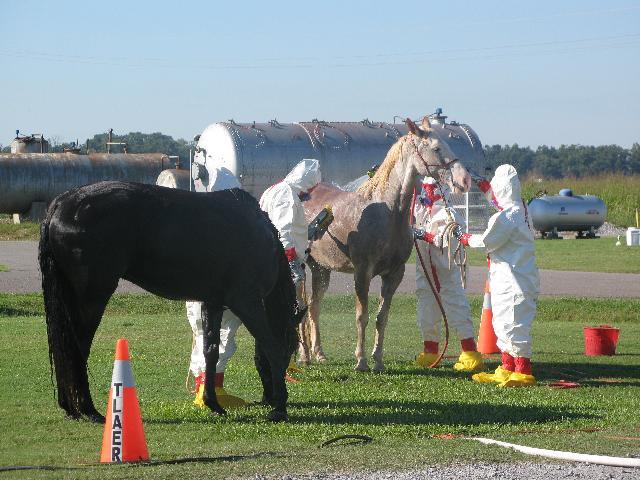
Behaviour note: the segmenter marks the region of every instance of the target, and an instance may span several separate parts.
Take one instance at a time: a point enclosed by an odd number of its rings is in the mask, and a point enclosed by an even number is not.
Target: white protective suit
[[[469,304],[463,287],[459,268],[453,264],[450,270],[447,245],[442,249],[426,242],[418,241],[418,247],[433,283],[434,277],[438,279],[434,287],[439,285],[441,298],[449,324],[455,331],[460,340],[474,338],[474,331]],[[441,324],[442,314],[435,297],[424,274],[420,261],[416,258],[417,324],[421,331],[424,341],[439,342],[441,337]],[[445,205],[445,200],[451,206],[448,188],[443,184],[442,189],[436,188],[433,193],[446,198],[435,200],[431,206],[417,202],[415,207],[416,227],[435,235],[450,222]],[[455,222],[465,228],[464,218],[452,208],[448,208]],[[435,186],[435,181],[430,177],[425,177],[423,184]],[[453,237],[454,244],[453,249],[457,248],[457,240]],[[423,189],[423,194],[428,198],[427,192]]]
[[[206,370],[203,341],[202,303],[195,301],[186,302],[187,317],[193,332],[194,338],[191,357],[190,370],[193,375],[197,377]],[[219,358],[216,367],[216,373],[223,373],[231,357],[237,349],[235,338],[236,333],[241,323],[240,319],[229,310],[224,310],[221,325],[219,351]],[[241,188],[240,183],[230,170],[222,167],[210,172],[210,191],[216,191],[234,188]]]
[[[531,328],[536,310],[536,304],[539,291],[539,278],[535,260],[535,250],[533,233],[529,226],[525,208],[521,198],[521,188],[517,173],[513,166],[506,164],[498,167],[490,183],[494,198],[500,211],[492,216],[484,233],[467,236],[468,245],[473,248],[484,248],[490,257],[490,268],[489,275],[491,302],[493,314],[493,326],[498,340],[497,345],[500,350],[513,356],[531,358],[532,350]]]
[[[296,165],[282,181],[268,188],[260,198],[260,206],[267,214],[279,232],[280,240],[290,262],[297,257],[301,263],[308,243],[308,229],[300,194],[307,193],[321,181],[321,177],[318,160],[312,159],[304,159]]]

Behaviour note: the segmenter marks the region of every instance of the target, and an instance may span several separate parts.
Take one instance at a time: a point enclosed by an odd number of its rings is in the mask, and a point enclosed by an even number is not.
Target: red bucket
[[[603,325],[598,327],[584,327],[585,355],[589,356],[614,355],[617,344],[619,333],[619,329],[608,325]]]

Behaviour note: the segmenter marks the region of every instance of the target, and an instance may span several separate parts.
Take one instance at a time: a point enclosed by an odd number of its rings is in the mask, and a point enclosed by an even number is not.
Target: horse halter
[[[419,159],[423,162],[427,169],[427,173],[436,180],[436,184],[442,189],[437,177],[431,172],[430,166],[424,158],[420,152],[414,138],[415,134],[412,133],[412,143]],[[454,164],[460,160],[457,158],[448,162],[443,161],[443,160],[439,155],[438,157],[441,169],[447,169],[453,178],[451,169]],[[445,206],[448,210],[449,206],[447,200],[443,194],[442,200],[445,204]],[[447,215],[449,218],[450,222],[453,222],[453,218],[447,209]]]
[[[415,141],[415,134],[411,133],[412,144],[418,157],[423,163],[427,167],[427,172],[430,176],[435,178],[430,169],[431,165],[426,161],[420,152],[418,146]],[[456,158],[446,163],[439,155],[438,157],[439,162],[441,168],[450,170],[453,164],[460,161]]]

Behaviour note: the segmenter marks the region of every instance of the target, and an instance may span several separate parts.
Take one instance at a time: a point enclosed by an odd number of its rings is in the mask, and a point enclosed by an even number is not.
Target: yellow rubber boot
[[[223,387],[215,387],[216,399],[220,406],[225,409],[234,409],[246,407],[248,405],[246,401],[241,398],[227,393]]]
[[[472,380],[479,383],[502,383],[509,379],[509,377],[515,373],[510,371],[502,368],[502,366],[498,366],[494,373],[485,372],[477,373],[472,376]]]
[[[415,361],[417,365],[425,369],[429,368],[434,363],[438,356],[438,353],[428,353],[422,352],[417,356]]]
[[[199,408],[205,408],[204,400],[203,400],[205,377],[205,372],[200,372],[195,378],[195,394],[194,405]]]
[[[289,363],[289,364],[287,368],[287,373],[291,374],[292,373],[297,373],[301,374],[304,373],[304,370],[300,369],[292,358]]]
[[[482,356],[479,352],[475,351],[463,351],[460,355],[457,363],[455,363],[453,367],[456,371],[467,372],[475,372],[479,371],[484,370],[484,365],[483,361]]]
[[[504,381],[498,384],[499,387],[527,387],[536,385],[536,380],[534,376],[529,374],[525,374],[516,372],[514,372]]]
[[[202,384],[198,386],[195,394],[194,405],[199,408],[204,408],[207,406],[205,406],[203,397],[204,393],[204,383],[202,383]]]

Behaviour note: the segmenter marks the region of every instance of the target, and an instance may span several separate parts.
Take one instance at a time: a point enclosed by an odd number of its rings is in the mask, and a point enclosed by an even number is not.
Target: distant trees
[[[533,176],[550,179],[568,177],[580,177],[614,173],[620,173],[625,175],[640,174],[640,144],[635,142],[629,150],[616,145],[591,146],[575,145],[563,145],[559,147],[539,146],[535,150],[529,147],[522,147],[517,144],[509,145],[486,145],[484,149],[488,167],[493,170],[498,166],[505,163],[512,164],[522,177]],[[122,135],[113,135],[112,142],[126,142],[128,153],[149,153],[156,152],[179,156],[182,162],[188,161],[191,143],[183,139],[175,139],[159,132],[153,133],[132,132]],[[106,151],[107,133],[101,133],[88,140],[88,149],[90,153]],[[49,152],[61,152],[66,148],[72,148],[74,143],[60,143],[57,138],[51,138]],[[110,150],[115,154],[123,151],[121,146],[114,145]],[[10,151],[10,147],[0,145],[0,149],[4,152]],[[82,153],[87,152],[84,142],[80,145]]]
[[[188,161],[189,153],[190,143],[183,139],[174,139],[170,136],[157,132],[148,134],[139,132],[131,132],[123,135],[112,135],[112,142],[126,142],[126,148],[128,153],[164,153],[168,155],[179,155],[182,161]],[[80,146],[84,154],[88,149],[89,153],[106,152],[106,144],[108,140],[108,133],[101,133],[93,136],[87,143]],[[63,151],[64,148],[73,146],[73,144],[63,143],[50,148],[50,151]],[[111,145],[111,153],[121,153],[124,151],[122,146],[116,145]]]
[[[640,145],[636,142],[631,149],[625,149],[616,145],[593,146],[571,145],[562,145],[558,147],[539,146],[536,150],[526,147],[521,147],[516,144],[503,146],[499,145],[485,146],[485,154],[488,168],[494,169],[501,164],[510,163],[516,168],[521,176],[533,175],[544,178],[580,177],[598,175],[608,173],[621,173],[627,175],[640,173]]]

